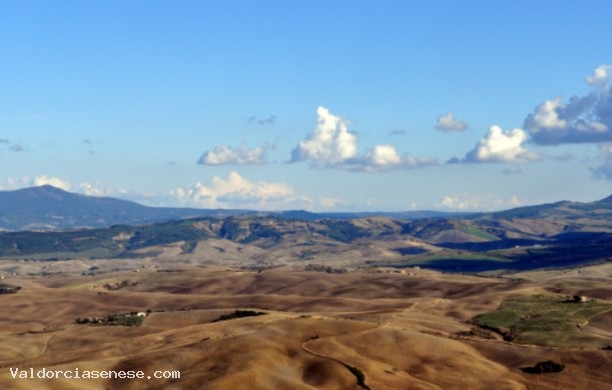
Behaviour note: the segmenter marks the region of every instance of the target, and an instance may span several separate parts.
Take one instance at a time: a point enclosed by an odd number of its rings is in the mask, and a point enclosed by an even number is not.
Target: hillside
[[[101,228],[119,224],[136,225],[200,217],[222,217],[247,214],[268,215],[288,219],[296,219],[306,221],[313,221],[324,218],[343,219],[365,218],[377,215],[400,219],[443,218],[467,215],[463,213],[451,213],[432,211],[386,212],[330,213],[315,213],[302,210],[295,210],[264,212],[252,210],[148,207],[134,202],[108,197],[97,197],[71,193],[49,185],[9,191],[0,191],[0,231],[55,230],[62,230],[80,228]]]
[[[609,221],[612,216],[612,196],[596,202],[584,203],[564,201],[548,204],[523,207],[491,213],[457,213],[433,211],[365,212],[337,212],[317,213],[300,210],[274,211],[265,212],[252,210],[149,207],[134,202],[108,197],[97,197],[71,193],[49,185],[10,191],[0,191],[0,231],[57,230],[109,227],[116,224],[137,225],[201,217],[214,217],[219,218],[240,215],[252,215],[276,217],[289,220],[297,220],[314,222],[321,219],[340,220],[364,219],[378,217],[408,221],[425,220],[425,226],[440,220],[442,226],[451,221],[473,221],[489,230],[496,236],[500,235],[499,228],[507,232],[507,238],[511,238],[516,230],[516,238],[527,232],[526,225],[534,225],[534,235],[557,233],[559,225],[571,230],[581,230],[583,226],[591,226],[593,231],[610,230]],[[440,235],[433,241],[469,241],[474,238],[459,234],[455,231]],[[427,236],[436,232],[439,228],[429,226],[427,230],[419,234]],[[498,221],[513,221],[505,224],[499,225]],[[511,226],[517,222],[525,226]]]
[[[497,270],[516,271],[555,267],[563,267],[607,261],[612,250],[612,233],[609,226],[598,232],[591,225],[564,224],[558,221],[536,220],[497,220],[431,219],[409,221],[378,217],[347,220],[323,219],[314,221],[292,220],[272,216],[245,215],[220,218],[208,217],[137,226],[117,225],[108,228],[37,232],[10,232],[0,234],[0,258],[46,260],[161,257],[169,255],[189,261],[194,258],[217,264],[229,264],[246,259],[254,267],[271,267],[288,265],[334,267],[392,266],[401,268],[417,266],[452,272],[479,272]]]
[[[349,268],[378,266],[407,267],[417,266],[453,272],[517,271],[555,267],[563,267],[609,261],[612,250],[612,198],[590,203],[563,202],[519,208],[500,212],[449,217],[436,214],[428,218],[407,219],[369,214],[338,214],[334,217],[302,211],[270,212],[252,212],[241,210],[210,210],[153,208],[117,199],[92,197],[69,193],[49,186],[0,193],[0,220],[7,226],[19,231],[0,233],[0,258],[47,260],[158,257],[170,253],[185,259],[204,256],[206,261],[218,264],[228,263],[247,258],[253,267],[275,267],[284,265]],[[25,227],[42,231],[23,231]],[[59,226],[69,230],[56,230]]]
[[[439,273],[420,269],[404,274],[365,269],[339,274],[281,268],[261,271],[224,266],[218,267],[171,258],[150,263],[145,259],[84,261],[82,266],[98,267],[96,272],[82,275],[77,268],[63,273],[43,276],[49,266],[60,266],[59,262],[34,263],[31,276],[7,276],[5,282],[21,288],[17,293],[0,295],[1,313],[0,388],[20,390],[41,389],[339,389],[608,389],[612,379],[610,312],[610,268],[583,269],[587,275],[558,275],[542,282]],[[11,370],[41,370],[141,370],[148,376],[156,370],[172,371],[181,375],[156,379],[85,378],[61,379],[14,379]],[[517,317],[521,322],[511,328],[517,338],[509,342],[492,330],[477,326],[473,321],[481,320],[496,330],[499,322]],[[564,364],[563,372],[535,375],[525,370],[547,360]],[[91,323],[101,318],[117,318],[133,312],[145,314],[136,324]],[[566,297],[578,294],[599,301],[575,304],[564,303]],[[258,316],[241,316],[237,313],[266,313]],[[576,328],[577,320],[585,325]]]
[[[9,230],[37,230],[87,228],[103,227],[118,224],[143,224],[202,216],[221,216],[241,213],[241,211],[227,210],[212,210],[181,208],[158,208],[144,206],[134,202],[107,197],[101,197],[87,196],[68,192],[49,185],[27,188],[11,191],[0,191],[0,229]]]

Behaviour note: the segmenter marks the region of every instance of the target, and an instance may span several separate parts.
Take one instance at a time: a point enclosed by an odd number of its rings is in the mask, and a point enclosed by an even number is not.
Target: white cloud
[[[269,147],[267,144],[261,147],[257,147],[253,149],[249,149],[246,145],[242,145],[236,149],[226,145],[219,146],[209,151],[204,152],[198,162],[199,164],[206,165],[223,165],[232,164],[236,165],[253,164],[264,164],[266,159],[265,156]]]
[[[335,168],[353,171],[374,172],[400,168],[407,168],[435,164],[437,160],[429,158],[416,158],[406,155],[401,157],[394,147],[390,145],[376,145],[364,154],[358,155],[357,146],[357,136],[349,131],[347,122],[343,119],[330,113],[329,109],[322,107],[317,108],[317,126],[313,132],[309,134],[305,140],[300,142],[292,152],[291,162],[309,161],[313,167]]]
[[[459,194],[447,195],[442,198],[438,204],[439,208],[461,211],[490,211],[499,210],[521,206],[523,203],[515,196],[510,197],[510,199],[506,200],[493,195],[472,195],[463,193],[465,194]]]
[[[437,122],[435,126],[435,129],[446,132],[451,131],[465,131],[468,127],[467,123],[461,120],[456,119],[451,111],[446,113],[446,114],[442,115],[437,118]]]
[[[531,120],[530,127],[537,129],[543,128],[560,129],[567,127],[567,122],[559,118],[559,114],[558,110],[566,107],[562,102],[562,97],[557,97],[556,99],[548,100],[536,107],[536,111]]]
[[[376,145],[367,156],[369,160],[373,166],[383,166],[381,167],[398,165],[402,163],[402,160],[393,146],[389,145]]]
[[[524,121],[524,127],[530,134],[533,141],[539,144],[552,145],[566,143],[595,143],[612,141],[612,100],[608,83],[612,74],[612,65],[601,65],[585,80],[592,86],[596,87],[594,91],[584,96],[572,96],[566,104],[561,97],[545,101],[536,107],[534,113],[528,115]]]
[[[69,191],[71,186],[69,183],[58,178],[45,175],[35,176],[31,183],[32,186],[37,186],[50,185],[64,190]]]
[[[79,192],[85,195],[92,196],[100,197],[107,196],[111,196],[119,194],[123,194],[120,192],[116,192],[109,188],[102,188],[98,182],[92,183],[84,182],[79,185]]]
[[[292,207],[310,201],[305,197],[300,197],[296,195],[292,187],[284,183],[252,182],[242,177],[237,172],[231,171],[226,179],[215,176],[208,186],[198,182],[187,188],[178,188],[170,193],[183,205],[210,208],[248,208],[264,210],[277,209],[282,209],[286,207]]]
[[[612,78],[612,65],[603,64],[598,67],[594,70],[593,74],[585,79],[588,84],[593,86],[598,85],[603,85],[607,83],[610,78]]]
[[[319,203],[322,209],[333,209],[338,207],[339,206],[346,206],[347,204],[348,203],[343,200],[338,198],[331,198],[323,197],[319,199]]]
[[[162,205],[163,199],[158,194],[152,193],[141,193],[120,189],[104,188],[97,181],[91,182],[83,182],[74,186],[68,182],[59,178],[46,175],[40,175],[33,178],[26,176],[19,179],[15,179],[11,177],[6,178],[5,185],[0,185],[0,190],[15,190],[23,188],[35,186],[50,185],[62,189],[66,191],[70,191],[89,196],[108,196],[117,197],[125,199],[130,199],[134,201],[148,203],[152,205],[158,206]]]
[[[339,117],[334,115],[325,107],[319,106],[317,110],[317,126],[313,132],[308,136],[306,140],[300,142],[292,152],[292,162],[303,161],[309,160],[314,166],[333,166],[353,157],[357,155],[357,136],[349,132],[346,121]]]
[[[497,125],[493,125],[489,129],[484,138],[476,145],[474,149],[467,153],[462,162],[524,162],[536,160],[540,158],[539,154],[524,149],[522,146],[526,139],[526,133],[520,129],[514,129],[510,131],[505,131]]]

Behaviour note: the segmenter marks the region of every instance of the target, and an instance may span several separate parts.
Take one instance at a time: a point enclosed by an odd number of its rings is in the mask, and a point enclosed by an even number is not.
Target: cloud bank
[[[447,113],[438,117],[436,122],[435,129],[446,132],[459,131],[465,131],[468,127],[467,123],[461,120],[456,119],[451,111]]]
[[[45,175],[41,175],[33,178],[30,185],[34,186],[38,186],[49,185],[62,189],[66,191],[69,191],[71,187],[70,183],[67,182],[55,177]]]
[[[533,141],[538,144],[545,145],[553,145],[567,143],[595,143],[612,141],[612,99],[610,95],[611,90],[609,82],[612,76],[612,65],[601,65],[594,71],[592,75],[586,78],[586,82],[596,89],[585,96],[573,96],[566,103],[561,96],[547,100],[535,107],[534,112],[526,117],[524,121],[524,127],[530,134]]]
[[[394,147],[390,145],[376,145],[362,155],[358,155],[357,135],[349,131],[347,122],[340,117],[332,114],[327,108],[319,106],[317,110],[317,126],[311,133],[292,150],[290,162],[298,162],[309,161],[312,167],[335,168],[353,171],[372,172],[401,168],[416,167],[421,165],[436,164],[436,159],[424,158],[419,159],[409,156],[400,156]]]
[[[521,206],[523,204],[516,196],[512,196],[508,201],[493,195],[472,195],[463,193],[465,194],[457,194],[447,195],[442,198],[438,204],[439,208],[462,211],[491,211],[504,209]]]
[[[227,208],[232,207],[262,209],[262,210],[279,209],[286,207],[301,200],[296,195],[292,187],[284,183],[252,182],[244,178],[233,170],[226,179],[215,176],[208,186],[198,182],[186,188],[178,188],[170,193],[183,205],[210,208]]]

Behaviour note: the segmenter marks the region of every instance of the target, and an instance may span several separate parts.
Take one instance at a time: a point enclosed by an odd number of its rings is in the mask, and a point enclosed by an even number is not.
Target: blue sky
[[[48,183],[79,193],[120,197],[153,205],[228,208],[335,210],[490,210],[561,200],[592,201],[612,194],[612,127],[611,68],[612,4],[608,1],[575,2],[467,1],[57,1],[0,1],[0,189],[7,190]]]

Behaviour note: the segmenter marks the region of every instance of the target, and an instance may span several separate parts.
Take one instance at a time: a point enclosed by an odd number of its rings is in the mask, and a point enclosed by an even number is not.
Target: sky
[[[0,191],[47,184],[85,195],[118,197],[154,206],[275,210],[304,209],[313,211],[494,210],[564,200],[591,202],[612,195],[612,1],[411,1],[407,0],[351,1],[155,1],[65,1],[3,0],[0,6]]]

